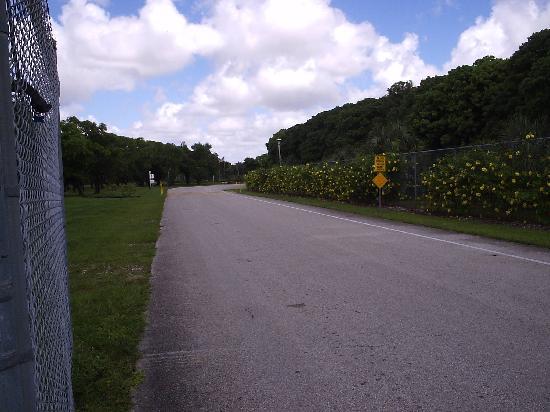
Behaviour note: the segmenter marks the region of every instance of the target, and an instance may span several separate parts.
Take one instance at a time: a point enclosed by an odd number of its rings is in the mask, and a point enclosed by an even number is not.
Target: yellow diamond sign
[[[388,180],[382,173],[378,173],[374,178],[372,181],[380,190],[388,181]]]

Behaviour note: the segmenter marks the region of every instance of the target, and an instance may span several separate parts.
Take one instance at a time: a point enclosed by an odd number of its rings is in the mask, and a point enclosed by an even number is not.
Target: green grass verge
[[[378,218],[418,225],[462,233],[482,236],[502,240],[550,248],[550,231],[542,229],[526,227],[517,227],[506,223],[490,222],[474,219],[433,216],[398,210],[355,205],[342,202],[295,196],[268,194],[248,191],[243,189],[232,189],[231,192],[286,201],[306,205],[341,211],[369,217]]]
[[[131,407],[131,389],[142,379],[135,366],[139,356],[138,346],[145,326],[145,313],[148,301],[150,268],[155,251],[155,245],[159,232],[159,225],[164,199],[157,188],[151,189],[137,188],[134,197],[120,198],[66,198],[66,206],[71,302],[74,346],[73,355],[73,389],[77,411],[128,411]]]

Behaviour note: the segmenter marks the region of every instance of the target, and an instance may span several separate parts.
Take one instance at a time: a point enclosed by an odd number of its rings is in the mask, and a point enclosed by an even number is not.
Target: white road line
[[[402,230],[356,220],[310,210],[283,204],[259,199],[252,197],[248,197],[251,199],[259,202],[283,207],[330,218],[348,222],[381,229],[389,231],[396,232],[416,237],[454,245],[499,255],[521,260],[540,264],[550,266],[550,262],[534,259],[502,252],[462,243],[419,234]]]

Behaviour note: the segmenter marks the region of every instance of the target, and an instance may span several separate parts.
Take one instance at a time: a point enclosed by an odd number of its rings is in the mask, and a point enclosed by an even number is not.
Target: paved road
[[[136,409],[145,411],[224,410],[446,410],[550,410],[550,251],[373,219],[365,219],[335,212],[221,192],[220,187],[171,189],[165,208],[153,271],[149,324],[142,346],[145,381],[136,394]]]

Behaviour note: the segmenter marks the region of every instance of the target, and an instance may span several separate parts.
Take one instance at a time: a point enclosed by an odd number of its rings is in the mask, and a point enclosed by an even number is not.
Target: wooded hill
[[[348,104],[318,114],[305,123],[281,130],[272,136],[266,145],[269,153],[256,158],[259,163],[278,163],[277,138],[281,139],[281,151],[284,164],[300,164],[325,160],[340,160],[353,158],[361,154],[379,152],[403,152],[450,147],[521,138],[531,131],[538,137],[550,135],[550,28],[532,35],[509,59],[501,59],[490,56],[477,60],[474,64],[457,67],[445,75],[426,78],[415,88],[410,81],[397,82],[388,89],[388,94],[380,98],[367,98],[355,104]]]

